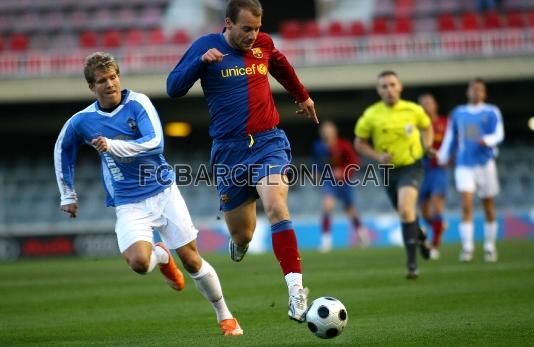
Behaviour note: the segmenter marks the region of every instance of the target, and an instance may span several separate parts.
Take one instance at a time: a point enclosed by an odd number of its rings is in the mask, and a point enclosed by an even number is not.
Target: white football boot
[[[307,297],[309,292],[308,288],[303,288],[299,286],[294,286],[290,289],[288,309],[288,314],[289,318],[296,321],[300,323],[304,322],[306,319],[306,315],[308,308],[307,301]]]

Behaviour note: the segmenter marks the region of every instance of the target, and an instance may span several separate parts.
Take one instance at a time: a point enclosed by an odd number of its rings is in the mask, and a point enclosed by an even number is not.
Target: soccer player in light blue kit
[[[170,286],[177,291],[185,287],[184,277],[176,265],[168,248],[175,249],[183,265],[195,282],[198,289],[205,298],[210,301],[216,313],[220,328],[224,335],[242,335],[243,331],[226,306],[218,276],[212,266],[199,255],[196,246],[197,230],[193,224],[186,205],[175,183],[175,174],[163,156],[163,135],[158,113],[147,96],[127,89],[121,90],[119,66],[113,57],[106,53],[96,52],[86,58],[84,72],[89,88],[96,96],[96,101],[70,118],[63,127],[56,142],[54,154],[55,170],[61,196],[61,209],[75,218],[77,214],[77,195],[74,188],[74,170],[79,144],[90,144],[98,151],[101,161],[104,187],[107,194],[107,206],[115,206],[117,219],[115,229],[120,251],[131,269],[141,275],[152,271],[157,264]],[[153,228],[159,229],[163,243],[154,244]]]
[[[463,247],[460,256],[460,261],[468,262],[473,259],[474,249],[473,201],[473,195],[476,190],[484,208],[486,221],[484,228],[484,258],[488,263],[497,261],[496,241],[498,228],[494,200],[499,191],[497,169],[494,158],[498,155],[496,146],[504,140],[504,129],[500,110],[494,105],[485,103],[486,95],[486,85],[482,79],[476,78],[469,83],[467,91],[468,104],[456,107],[451,114],[445,137],[438,153],[438,161],[442,166],[448,162],[451,154],[455,153],[455,177],[456,187],[461,196],[462,208],[462,219],[459,229]]]

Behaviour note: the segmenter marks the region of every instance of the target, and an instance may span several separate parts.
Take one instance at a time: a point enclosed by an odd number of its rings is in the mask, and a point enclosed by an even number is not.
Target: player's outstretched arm
[[[60,205],[76,204],[77,200],[77,195],[74,189],[74,171],[77,154],[78,145],[83,142],[77,134],[72,125],[72,117],[64,125],[59,134],[54,147],[54,160],[55,174],[61,198]]]
[[[310,119],[316,124],[320,123],[319,122],[316,112],[313,100],[309,98],[302,102],[296,102],[296,103],[299,107],[299,108],[296,112],[297,114],[306,116]]]

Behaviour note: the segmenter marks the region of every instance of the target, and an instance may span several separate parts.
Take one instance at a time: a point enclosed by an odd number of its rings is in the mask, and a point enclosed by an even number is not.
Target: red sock
[[[432,222],[433,237],[432,244],[433,247],[437,247],[440,245],[441,241],[441,237],[444,230],[444,224],[442,218],[434,218]]]
[[[323,214],[322,223],[321,228],[322,226],[322,233],[329,233],[331,229],[331,219],[329,214]]]
[[[302,273],[301,268],[301,260],[298,249],[296,236],[290,221],[282,221],[271,226],[272,234],[272,245],[274,253],[281,266],[284,275],[291,273]]]

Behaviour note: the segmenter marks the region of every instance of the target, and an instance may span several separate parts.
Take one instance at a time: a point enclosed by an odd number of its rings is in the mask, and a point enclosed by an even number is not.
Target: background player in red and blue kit
[[[440,256],[439,249],[442,234],[445,228],[445,224],[443,218],[443,214],[445,206],[445,200],[448,187],[448,172],[446,167],[438,164],[435,154],[439,149],[443,140],[447,125],[447,117],[438,115],[438,105],[433,95],[429,93],[425,93],[420,96],[418,101],[425,111],[431,118],[434,134],[431,155],[423,157],[423,163],[425,174],[420,190],[420,200],[423,218],[432,227],[433,235],[430,253],[430,259],[437,260]]]
[[[358,169],[359,159],[356,154],[350,141],[339,137],[336,125],[331,120],[322,122],[319,130],[320,138],[313,145],[313,151],[312,155],[314,164],[317,165],[319,182],[323,196],[323,212],[321,224],[321,239],[320,252],[329,252],[332,247],[331,222],[331,214],[335,206],[336,199],[342,202],[346,214],[354,230],[358,235],[361,246],[367,246],[369,241],[364,229],[362,228],[358,212],[354,204],[354,198],[353,191],[350,181],[353,177]]]
[[[287,205],[288,190],[286,168],[291,160],[291,149],[285,133],[276,127],[279,122],[279,115],[275,106],[268,79],[268,72],[289,91],[299,106],[298,114],[307,115],[313,122],[318,123],[313,102],[305,88],[300,82],[294,70],[282,53],[276,49],[270,36],[259,32],[262,22],[262,6],[257,0],[230,0],[227,6],[224,32],[204,35],[194,42],[167,78],[167,92],[172,97],[184,96],[194,83],[200,79],[211,118],[209,132],[212,139],[211,162],[216,179],[221,208],[231,235],[230,252],[232,260],[241,261],[247,250],[256,226],[256,198],[261,198],[267,216],[271,224],[273,250],[285,276],[289,293],[289,318],[304,322],[307,306],[307,290],[303,288],[300,256]]]

